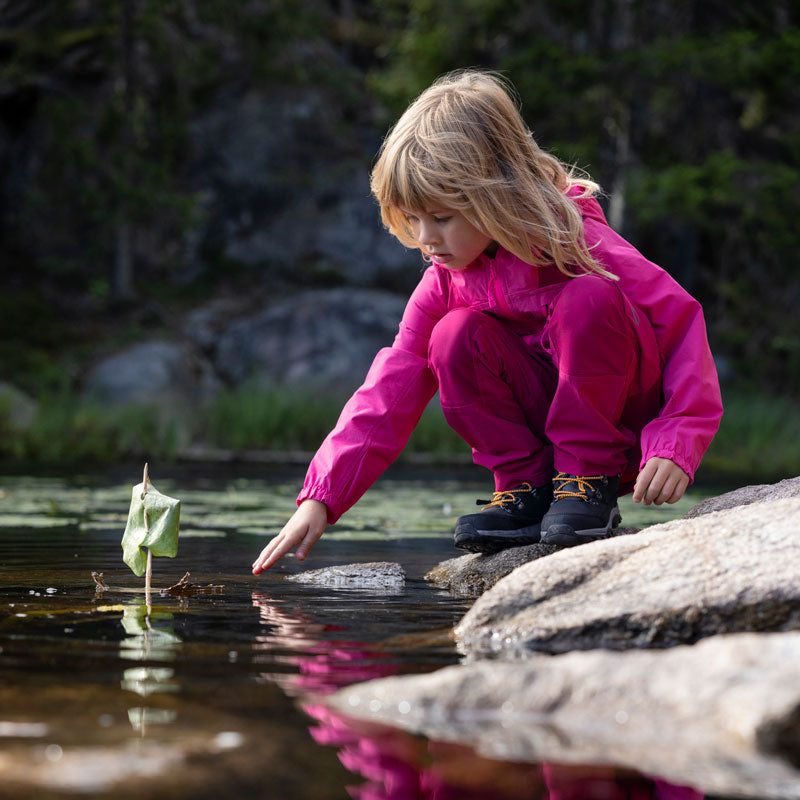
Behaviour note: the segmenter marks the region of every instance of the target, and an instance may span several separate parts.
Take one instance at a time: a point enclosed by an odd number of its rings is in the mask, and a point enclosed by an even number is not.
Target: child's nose
[[[434,226],[431,226],[423,224],[420,228],[418,239],[419,243],[427,246],[434,245],[440,241],[440,238]]]

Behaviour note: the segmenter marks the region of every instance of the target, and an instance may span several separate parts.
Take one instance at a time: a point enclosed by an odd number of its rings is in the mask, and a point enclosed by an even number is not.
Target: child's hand
[[[669,459],[661,457],[653,457],[648,460],[638,476],[634,487],[633,498],[634,502],[640,502],[646,506],[651,504],[660,505],[664,503],[675,503],[682,497],[690,481],[689,477],[685,471]]]
[[[274,537],[264,549],[252,565],[252,571],[254,575],[258,575],[272,566],[289,551],[296,546],[296,558],[301,561],[305,559],[311,549],[323,533],[327,524],[327,506],[322,502],[308,498],[302,502],[278,535]]]

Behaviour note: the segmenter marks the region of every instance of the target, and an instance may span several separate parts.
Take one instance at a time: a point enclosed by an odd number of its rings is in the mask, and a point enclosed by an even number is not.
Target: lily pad
[[[229,534],[225,531],[209,529],[195,528],[188,528],[181,532],[181,538],[224,538]]]
[[[46,529],[72,527],[77,526],[79,521],[74,518],[57,517],[39,514],[0,514],[0,528],[38,528]]]

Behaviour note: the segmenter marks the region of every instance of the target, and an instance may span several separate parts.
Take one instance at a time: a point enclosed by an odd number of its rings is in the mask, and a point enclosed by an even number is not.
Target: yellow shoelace
[[[595,488],[589,482],[596,480],[601,480],[604,476],[574,476],[559,472],[554,479],[555,484],[554,491],[554,499],[556,500],[571,497],[586,499]],[[578,491],[570,491],[563,488],[568,483],[578,483]],[[556,482],[561,481],[561,483]]]
[[[489,508],[494,506],[503,507],[504,503],[513,502],[517,499],[515,493],[523,492],[528,493],[533,491],[532,485],[528,483],[523,483],[521,487],[513,490],[507,490],[493,493],[492,500],[485,505],[485,508]],[[478,501],[479,505],[484,501]]]

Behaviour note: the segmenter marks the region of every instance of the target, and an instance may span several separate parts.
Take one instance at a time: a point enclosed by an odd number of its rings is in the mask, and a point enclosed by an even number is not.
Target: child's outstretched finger
[[[259,574],[272,566],[292,549],[302,541],[307,531],[306,527],[298,528],[293,517],[284,527],[267,545],[253,564],[253,574]]]
[[[281,532],[270,543],[264,550],[255,563],[253,570],[254,574],[259,574],[272,566],[292,549],[296,542],[294,536]]]
[[[296,547],[298,560],[304,560],[310,550],[323,533],[327,522],[327,507],[321,502],[309,499],[301,504],[277,536],[270,541],[252,565],[253,574],[258,575],[271,567],[291,550]]]
[[[324,529],[320,529],[318,530],[310,530],[303,539],[300,545],[297,547],[296,554],[297,559],[301,561],[305,560],[310,550],[316,543],[321,536]]]

